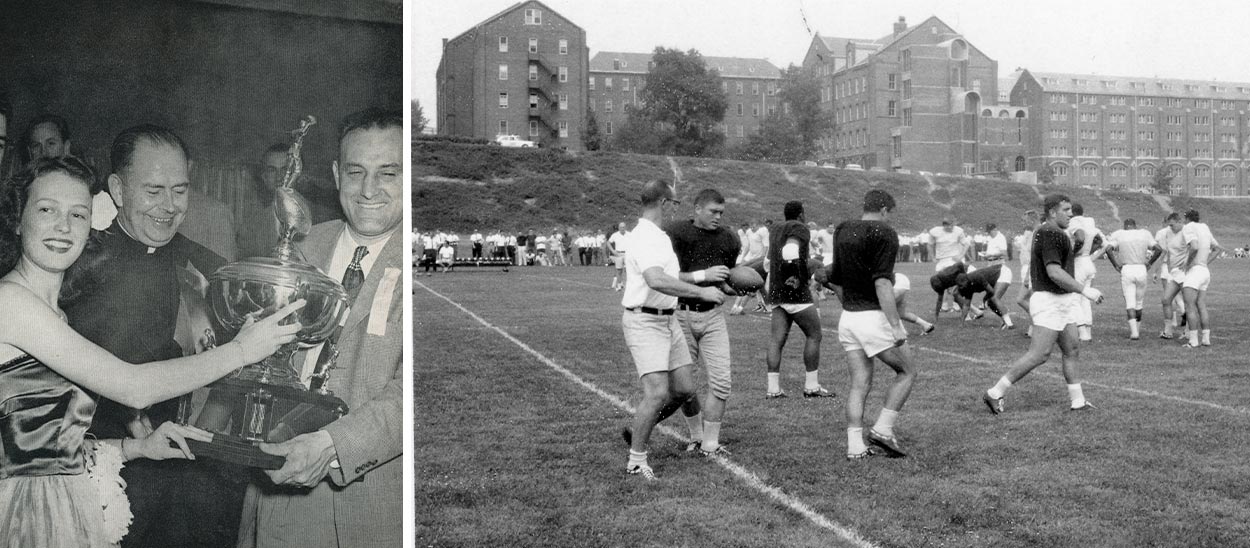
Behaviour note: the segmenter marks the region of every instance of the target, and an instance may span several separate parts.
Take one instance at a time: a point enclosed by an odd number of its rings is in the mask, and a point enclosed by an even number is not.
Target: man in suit
[[[403,150],[401,112],[371,109],[348,116],[341,127],[339,157],[332,165],[345,220],[316,224],[301,246],[306,258],[337,279],[346,279],[358,268],[364,278],[333,346],[338,351],[337,365],[331,369],[327,387],[348,404],[349,413],[322,429],[281,443],[261,445],[263,450],[287,458],[283,468],[267,472],[272,483],[257,482],[250,486],[239,537],[241,547],[394,547],[402,543],[402,284]],[[326,345],[311,350],[303,363],[302,379],[310,381]]]

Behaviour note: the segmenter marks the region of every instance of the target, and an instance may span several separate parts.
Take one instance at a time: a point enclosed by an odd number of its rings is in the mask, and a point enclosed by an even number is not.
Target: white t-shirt
[[[667,275],[677,278],[680,271],[679,261],[673,249],[670,237],[653,223],[645,218],[640,218],[636,227],[629,235],[631,250],[625,255],[626,282],[621,301],[622,306],[629,308],[642,306],[660,309],[674,309],[677,304],[677,297],[661,293],[652,289],[646,283],[642,273],[657,266]]]
[[[1006,259],[1007,251],[1007,241],[1005,235],[1000,231],[990,237],[986,243],[985,255],[987,260],[996,261],[1002,261]]]
[[[1181,235],[1187,248],[1186,256],[1190,250],[1196,251],[1191,262],[1187,263],[1186,269],[1199,265],[1204,266],[1208,264],[1212,245],[1216,242],[1209,228],[1205,223],[1197,222],[1189,222],[1182,228]]]
[[[1067,231],[1070,236],[1075,237],[1076,230],[1084,230],[1084,244],[1081,248],[1076,250],[1076,256],[1081,257],[1090,255],[1093,242],[1096,236],[1102,234],[1095,225],[1095,220],[1091,217],[1083,216],[1075,216],[1070,219],[1069,225]]]
[[[629,245],[629,232],[624,233],[617,231],[612,234],[607,240],[610,245],[615,251],[618,254],[625,254]]]
[[[938,261],[946,259],[962,260],[964,255],[967,237],[962,228],[954,225],[949,233],[942,225],[931,229],[928,233],[932,239],[935,247],[933,260]]]
[[[1188,248],[1184,241],[1181,232],[1173,232],[1170,227],[1163,227],[1156,235],[1156,241],[1160,247],[1164,250],[1167,255],[1167,261],[1166,266],[1169,271],[1179,269],[1185,269],[1187,261]]]
[[[1116,257],[1121,265],[1144,265],[1149,258],[1149,251],[1155,244],[1155,238],[1145,229],[1122,229],[1114,232],[1108,236],[1106,247],[1117,250]]]
[[[824,265],[832,264],[833,254],[833,234],[827,229],[820,229],[816,234],[822,253],[822,260]]]

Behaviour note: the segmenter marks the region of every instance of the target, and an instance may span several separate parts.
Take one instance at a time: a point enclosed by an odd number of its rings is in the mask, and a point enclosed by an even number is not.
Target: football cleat
[[[785,398],[789,396],[783,391],[776,392],[766,392],[766,399],[774,399]]]
[[[683,451],[687,453],[693,453],[700,448],[701,443],[697,441],[690,441],[683,447]]]
[[[714,457],[712,456],[727,457],[725,458],[732,456],[732,453],[723,445],[722,445],[711,451],[707,451],[700,448],[699,450],[699,454],[704,457]]]
[[[637,465],[627,466],[627,473],[631,475],[641,475],[646,481],[653,481],[657,479],[654,474],[653,470],[648,465],[642,464],[644,465]]]
[[[1000,414],[1004,412],[1004,407],[1003,398],[994,398],[987,393],[983,393],[982,400],[992,413],[996,415]]]
[[[885,455],[890,458],[901,458],[907,455],[902,449],[900,444],[895,436],[886,436],[877,432],[874,428],[870,428],[865,436],[867,441],[873,445],[879,447],[884,450]]]
[[[1077,412],[1084,411],[1088,411],[1098,409],[1091,403],[1087,401],[1080,407],[1070,408],[1069,407],[1068,411]]]
[[[829,391],[822,387],[818,386],[815,390],[804,390],[803,395],[804,398],[833,398],[837,396],[834,393]]]

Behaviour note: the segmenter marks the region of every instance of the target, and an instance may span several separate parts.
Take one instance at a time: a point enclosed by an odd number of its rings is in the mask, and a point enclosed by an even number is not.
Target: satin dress
[[[88,458],[94,442],[84,439],[96,407],[94,399],[82,389],[36,359],[7,345],[0,345],[0,355],[6,356],[0,368],[0,525],[0,547],[89,548],[116,546],[105,539],[100,491],[88,473]]]

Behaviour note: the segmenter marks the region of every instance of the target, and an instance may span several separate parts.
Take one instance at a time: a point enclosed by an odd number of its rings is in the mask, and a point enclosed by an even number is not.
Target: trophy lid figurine
[[[294,341],[259,363],[248,365],[210,386],[210,393],[196,425],[215,433],[212,443],[195,442],[191,449],[197,455],[268,469],[280,467],[284,458],[259,451],[256,442],[280,442],[320,428],[347,413],[347,405],[329,392],[327,383],[335,362],[319,363],[306,388],[292,360],[297,349],[313,347],[330,337],[347,312],[348,300],[343,285],[303,259],[294,242],[308,233],[312,225],[309,206],[293,187],[302,170],[301,143],[316,119],[309,115],[294,132],[282,182],[275,190],[274,213],[279,225],[279,239],[271,257],[251,257],[228,264],[208,276],[207,303],[220,326],[233,335],[249,318],[260,319],[296,300],[304,299],[307,304],[287,321],[299,321],[302,326]],[[190,413],[183,413],[185,423]]]

